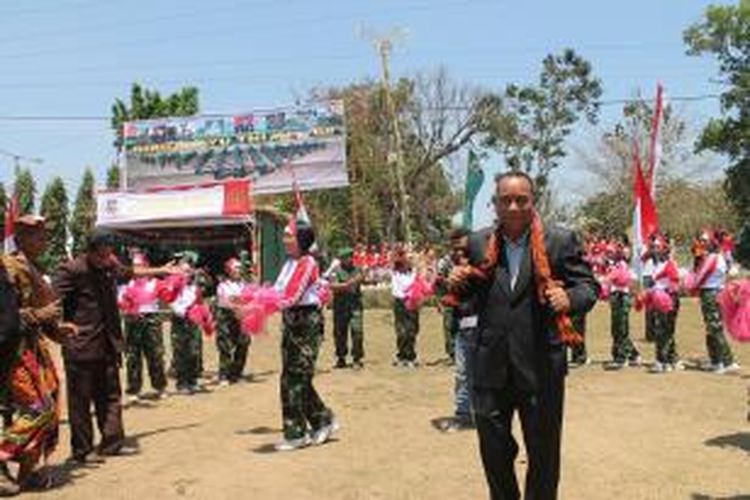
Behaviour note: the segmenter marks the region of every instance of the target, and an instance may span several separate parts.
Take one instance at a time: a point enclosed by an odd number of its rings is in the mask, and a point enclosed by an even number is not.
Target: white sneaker
[[[135,394],[131,394],[126,397],[126,405],[133,405],[139,403],[141,399],[139,395]]]
[[[333,434],[335,432],[339,430],[340,426],[337,420],[333,419],[330,424],[324,426],[312,433],[311,440],[313,445],[321,445],[328,441]]]
[[[686,368],[685,363],[681,360],[679,360],[672,364],[673,369],[676,371],[684,371]]]
[[[306,435],[302,437],[295,439],[285,439],[274,445],[275,451],[292,451],[306,447],[311,444],[310,438]]]
[[[218,386],[221,388],[224,388],[229,387],[230,383],[227,379],[221,379],[219,382]]]
[[[714,365],[710,371],[715,374],[722,375],[726,373],[726,368],[723,363],[718,363]]]
[[[649,373],[656,374],[664,373],[668,370],[666,370],[666,365],[657,361],[653,363],[653,364],[649,369]]]
[[[729,365],[725,367],[724,373],[737,373],[741,370],[741,366],[736,362],[734,362]]]
[[[168,392],[166,390],[162,390],[157,392],[157,399],[162,400],[167,399],[169,396]]]

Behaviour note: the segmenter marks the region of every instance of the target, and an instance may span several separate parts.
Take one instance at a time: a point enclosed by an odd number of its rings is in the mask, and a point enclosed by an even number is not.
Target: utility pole
[[[5,156],[13,160],[14,170],[15,175],[18,175],[21,167],[21,161],[29,163],[39,164],[43,163],[43,159],[39,158],[32,157],[28,157],[21,155],[2,149],[0,149],[0,155]]]
[[[369,36],[379,54],[381,60],[382,84],[388,117],[391,124],[393,136],[392,148],[389,145],[388,162],[392,166],[399,198],[399,213],[406,242],[412,242],[412,237],[410,223],[410,212],[403,174],[405,168],[403,156],[402,139],[395,106],[390,89],[390,56],[395,40],[404,38],[406,33],[397,27],[386,34],[380,35],[373,33],[367,33],[360,29],[361,33]]]

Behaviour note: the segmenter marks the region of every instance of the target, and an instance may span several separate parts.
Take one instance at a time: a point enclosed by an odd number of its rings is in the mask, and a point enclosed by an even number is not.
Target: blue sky
[[[100,181],[114,154],[108,120],[7,120],[7,116],[108,117],[114,97],[126,97],[134,80],[167,93],[187,84],[199,86],[203,112],[230,112],[289,104],[315,86],[341,84],[378,75],[378,61],[371,44],[356,31],[357,24],[382,33],[395,26],[409,32],[393,53],[393,71],[396,77],[443,66],[458,80],[501,90],[509,82],[532,81],[545,54],[570,46],[590,60],[604,84],[604,101],[632,97],[638,89],[649,94],[660,79],[671,96],[714,94],[722,89],[710,80],[716,73],[712,61],[685,56],[681,35],[684,28],[699,19],[709,2],[690,0],[633,0],[623,2],[585,0],[513,2],[498,0],[373,0],[369,1],[250,0],[174,1],[31,0],[0,3],[0,149],[45,160],[41,165],[30,165],[41,185],[59,174],[73,191],[85,166],[93,167]],[[683,111],[698,125],[719,110],[715,100],[686,104]],[[7,183],[12,179],[12,159],[0,156],[0,181]],[[616,120],[621,105],[603,107],[603,124]],[[590,138],[591,130],[580,129],[572,141],[583,147]],[[576,193],[585,195],[586,185],[578,182]],[[575,175],[575,158],[565,167]]]

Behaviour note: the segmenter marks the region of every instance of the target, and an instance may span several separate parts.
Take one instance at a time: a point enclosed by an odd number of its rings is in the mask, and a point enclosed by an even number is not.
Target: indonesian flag
[[[650,191],[652,198],[655,198],[655,172],[661,159],[661,129],[663,118],[663,86],[658,82],[653,118],[651,130],[648,161],[649,160],[647,176],[647,185]]]
[[[640,266],[640,257],[643,253],[645,248],[645,244],[653,234],[657,233],[659,225],[657,213],[650,187],[646,181],[641,164],[640,157],[640,152],[637,144],[634,140],[633,148],[634,170],[634,252],[637,272],[640,280],[642,274],[642,270]]]
[[[300,221],[309,225],[311,224],[311,220],[304,204],[302,194],[295,179],[292,186],[295,198],[295,212],[291,218],[287,227],[287,231],[296,235],[297,231],[297,222]]]
[[[15,234],[14,222],[18,215],[18,205],[17,200],[14,195],[11,199],[5,211],[4,232],[3,246],[5,253],[11,253],[17,250],[14,234]]]

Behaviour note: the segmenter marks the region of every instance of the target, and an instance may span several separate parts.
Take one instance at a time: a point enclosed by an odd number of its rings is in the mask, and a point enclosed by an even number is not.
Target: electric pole
[[[392,97],[390,87],[390,57],[393,47],[394,41],[404,38],[406,34],[404,30],[396,28],[386,34],[380,35],[360,29],[360,33],[369,37],[375,46],[381,60],[382,84],[387,113],[392,129],[392,143],[389,149],[387,161],[392,167],[399,199],[399,213],[406,242],[412,242],[410,222],[410,212],[403,174],[405,168],[403,159],[402,140],[395,104]]]

